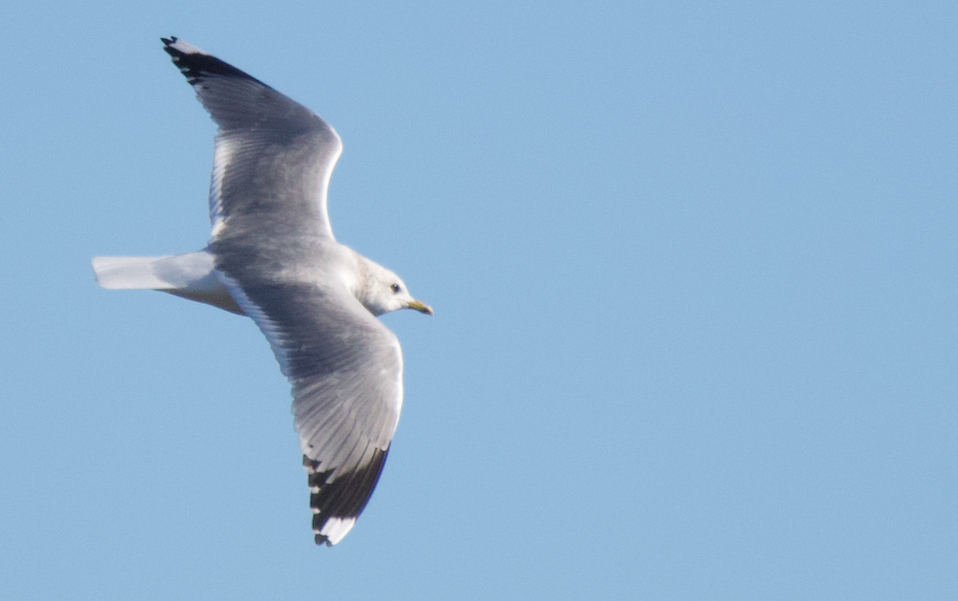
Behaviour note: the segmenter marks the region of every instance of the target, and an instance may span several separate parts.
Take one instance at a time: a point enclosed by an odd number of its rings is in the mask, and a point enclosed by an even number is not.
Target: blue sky
[[[954,599],[958,594],[958,207],[958,8],[946,2],[524,3],[260,3],[240,2],[88,3],[74,6],[42,1],[3,8],[0,160],[2,313],[0,420],[0,597],[14,599]],[[406,403],[379,489],[354,529],[335,549],[315,548],[287,389],[265,340],[249,320],[163,294],[98,290],[88,263],[93,255],[153,255],[198,250],[210,235],[206,204],[214,126],[160,46],[170,34],[217,55],[315,110],[338,130],[346,147],[330,185],[330,214],[338,239],[399,273],[414,293],[437,309],[434,319],[406,311],[383,318],[404,344]]]

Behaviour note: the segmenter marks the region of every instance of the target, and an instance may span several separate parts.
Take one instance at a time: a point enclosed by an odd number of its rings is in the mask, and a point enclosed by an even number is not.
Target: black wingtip
[[[173,54],[171,47],[175,45],[179,40],[176,36],[171,36],[168,38],[162,37],[160,38],[164,45],[164,50],[172,56]]]
[[[330,482],[328,481],[334,470],[320,471],[320,463],[304,455],[303,463],[308,475],[308,485],[311,491],[310,498],[310,506],[313,511],[312,526],[315,536],[315,544],[320,545],[325,544],[330,547],[334,544],[327,536],[320,533],[330,518],[357,518],[361,515],[372,495],[387,459],[389,448],[384,449],[375,448],[372,452],[368,463],[359,469],[340,475]]]
[[[174,35],[169,38],[160,38],[164,44],[163,50],[169,54],[175,64],[186,77],[189,83],[193,85],[200,83],[207,77],[228,77],[252,80],[267,87],[267,85],[239,69],[181,40]]]
[[[324,535],[316,533],[315,536],[315,544],[320,546],[325,544],[328,548],[333,546],[328,537]]]

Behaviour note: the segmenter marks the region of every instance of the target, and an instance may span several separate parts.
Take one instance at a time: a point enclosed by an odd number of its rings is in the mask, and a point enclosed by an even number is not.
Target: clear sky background
[[[1,8],[0,235],[0,599],[837,599],[956,599],[958,591],[958,10],[953,2],[472,2],[96,2],[71,4],[40,0]],[[339,131],[346,147],[331,184],[331,217],[338,239],[401,274],[414,294],[436,307],[434,319],[406,311],[384,318],[404,344],[405,409],[380,485],[355,529],[336,548],[315,548],[287,386],[264,339],[250,320],[160,293],[100,291],[88,263],[93,255],[156,255],[201,249],[208,238],[207,201],[214,126],[162,49],[159,36],[176,35],[254,75],[319,113]]]

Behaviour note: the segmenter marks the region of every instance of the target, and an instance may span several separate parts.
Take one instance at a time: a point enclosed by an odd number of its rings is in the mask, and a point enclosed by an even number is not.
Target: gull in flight
[[[154,289],[251,317],[270,343],[281,370],[292,386],[292,411],[307,474],[316,544],[335,545],[348,533],[367,504],[382,471],[398,421],[403,398],[402,357],[397,337],[376,318],[397,309],[412,309],[432,316],[432,308],[411,296],[402,280],[394,273],[335,241],[327,213],[327,187],[343,145],[336,131],[315,113],[233,66],[173,37],[162,39],[166,51],[183,74],[218,127],[209,197],[212,232],[207,248],[194,253],[160,257],[94,257],[92,264],[99,286],[109,289]]]

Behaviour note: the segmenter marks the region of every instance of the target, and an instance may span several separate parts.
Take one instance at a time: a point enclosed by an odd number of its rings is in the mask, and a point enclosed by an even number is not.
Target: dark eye
[[[390,286],[391,290],[394,294],[398,294],[400,292],[401,288],[399,284],[394,283]]]

